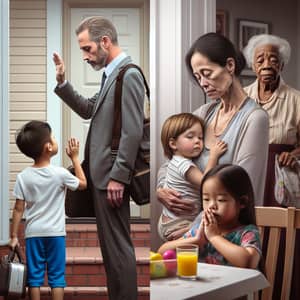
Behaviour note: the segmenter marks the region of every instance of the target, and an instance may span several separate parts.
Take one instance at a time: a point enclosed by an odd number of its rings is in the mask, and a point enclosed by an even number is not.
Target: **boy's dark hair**
[[[50,125],[46,122],[40,121],[30,121],[23,126],[17,133],[16,138],[16,143],[20,151],[27,156],[35,160],[40,157],[43,151],[45,143],[51,142],[51,129]]]
[[[202,200],[203,191],[203,186],[206,180],[212,177],[216,177],[220,180],[224,187],[233,198],[240,203],[246,206],[240,210],[239,222],[244,225],[252,224],[256,225],[255,209],[254,198],[254,194],[252,184],[249,176],[247,172],[241,167],[237,165],[225,164],[221,164],[216,166],[207,172],[204,176],[202,180],[200,188],[201,198]]]
[[[190,128],[195,124],[198,123],[201,125],[202,129],[204,128],[204,123],[202,119],[201,119],[197,116],[191,113],[181,113],[170,116],[164,123],[161,132],[161,141],[165,155],[170,159],[173,157],[173,151],[169,145],[170,140],[173,139],[177,139],[179,135],[180,135],[184,132]]]

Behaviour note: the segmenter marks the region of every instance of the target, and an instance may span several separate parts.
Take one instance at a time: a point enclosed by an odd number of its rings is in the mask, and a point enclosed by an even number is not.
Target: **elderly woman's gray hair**
[[[284,64],[285,65],[287,64],[290,58],[291,53],[291,49],[290,45],[288,41],[284,39],[274,35],[264,34],[259,34],[261,35],[256,35],[250,38],[247,45],[246,46],[243,50],[243,53],[246,59],[247,63],[250,68],[252,68],[254,57],[255,52],[256,48],[265,45],[272,45],[277,47],[279,52],[280,58]]]

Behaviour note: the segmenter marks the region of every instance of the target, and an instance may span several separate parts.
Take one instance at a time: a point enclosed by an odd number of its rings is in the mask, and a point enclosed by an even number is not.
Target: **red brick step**
[[[97,229],[96,224],[66,224],[67,237],[66,242],[68,247],[99,247],[99,243],[97,235]],[[135,247],[150,247],[150,224],[131,224],[131,235],[133,243]]]
[[[100,251],[98,247],[67,247],[67,257],[66,276],[67,286],[73,287],[74,286],[106,286],[106,276],[103,263],[102,257]],[[149,247],[136,247],[135,250],[137,262],[138,286],[149,287],[150,282],[149,273]]]
[[[106,277],[102,258],[98,240],[96,224],[66,224],[67,235],[66,239],[67,247],[67,255],[66,276],[67,286],[65,290],[65,295],[64,300],[90,300],[88,299],[108,300],[106,285]],[[148,300],[150,297],[149,286],[150,282],[149,273],[149,260],[150,238],[150,224],[131,224],[131,234],[135,249],[137,261],[138,285],[138,300]],[[41,299],[46,300],[51,299],[51,289],[45,286],[41,288]],[[20,228],[19,235],[22,247],[24,250],[23,228]],[[7,253],[7,249],[1,249],[3,253]],[[30,299],[27,295],[26,299]],[[44,281],[47,285],[47,280]]]

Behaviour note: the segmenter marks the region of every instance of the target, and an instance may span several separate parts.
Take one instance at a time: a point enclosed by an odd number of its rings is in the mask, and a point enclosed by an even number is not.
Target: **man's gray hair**
[[[104,36],[108,36],[114,45],[118,45],[118,41],[116,28],[115,27],[111,21],[107,19],[100,16],[91,16],[93,17],[88,17],[83,20],[78,26],[76,30],[76,36],[87,29],[89,33],[90,40],[95,41],[93,42],[99,43],[100,39]]]
[[[246,59],[247,63],[250,68],[252,68],[254,57],[255,52],[256,48],[257,48],[264,45],[272,45],[278,48],[280,59],[284,64],[285,65],[287,64],[290,58],[291,52],[291,48],[289,42],[286,40],[277,36],[268,34],[259,34],[261,35],[256,35],[250,38],[247,45],[246,46],[243,50],[243,53]]]

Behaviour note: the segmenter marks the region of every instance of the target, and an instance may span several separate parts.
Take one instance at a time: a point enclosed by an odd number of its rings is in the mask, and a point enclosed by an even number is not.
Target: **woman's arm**
[[[293,107],[290,108],[295,112],[293,113],[294,117],[292,121],[296,123],[296,136],[297,140],[296,145],[299,147],[296,147],[293,151],[289,152],[284,152],[280,153],[279,158],[278,160],[280,165],[284,166],[295,167],[297,162],[300,158],[300,106],[300,93],[297,91],[294,96]]]
[[[244,168],[248,173],[252,183],[255,196],[255,205],[263,205],[264,190],[264,186],[266,175],[269,140],[269,119],[267,113],[261,109],[255,109],[249,116],[241,131],[234,155],[233,164],[236,164]]]
[[[296,164],[298,158],[299,160],[300,152],[300,147],[298,147],[293,150],[294,151],[288,152],[281,152],[279,156],[278,161],[280,166],[285,166],[293,168]]]
[[[165,188],[158,188],[157,191],[157,198],[165,207],[176,215],[178,216],[183,215],[190,215],[193,211],[194,213],[195,207],[194,202],[186,199],[182,199],[180,193],[173,189]]]
[[[165,188],[164,187],[165,182],[166,178],[166,173],[168,164],[167,160],[160,168],[157,175],[157,193],[156,193],[158,201],[162,203],[165,207],[176,215],[180,216],[181,215],[189,215],[194,209],[194,205],[192,201],[184,199],[181,198],[181,193],[173,189]]]

